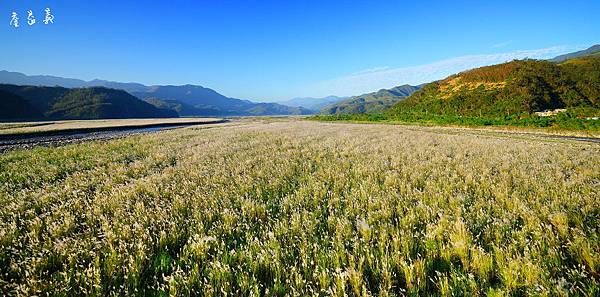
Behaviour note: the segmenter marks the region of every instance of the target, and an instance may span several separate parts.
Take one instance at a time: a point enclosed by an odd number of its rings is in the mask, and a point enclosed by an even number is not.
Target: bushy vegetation
[[[560,64],[547,61],[529,60],[516,61],[467,71],[427,85],[407,99],[398,103],[387,112],[391,115],[407,113],[427,113],[444,115],[496,118],[516,115],[521,116],[548,109],[568,108],[591,109],[600,110],[600,56],[592,56],[582,58],[572,59]]]
[[[600,149],[596,144],[572,143],[458,133],[450,128],[438,128],[281,121],[261,124],[246,124],[208,129],[191,128],[109,141],[12,152],[0,155],[0,292],[4,295],[249,295],[333,295],[337,296],[480,295],[598,296],[600,278]]]
[[[312,116],[310,120],[334,122],[338,121],[359,122],[405,123],[413,124],[436,125],[461,126],[479,127],[484,126],[510,126],[532,128],[546,128],[550,130],[557,130],[580,131],[596,132],[600,131],[600,120],[593,118],[600,117],[600,110],[595,109],[575,108],[555,116],[545,117],[534,115],[482,116],[465,116],[449,114],[433,114],[428,112],[406,111],[390,114],[366,114],[322,115]],[[582,118],[582,113],[591,118]]]

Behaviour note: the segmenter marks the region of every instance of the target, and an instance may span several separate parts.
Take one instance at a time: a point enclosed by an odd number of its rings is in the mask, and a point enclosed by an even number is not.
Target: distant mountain
[[[165,100],[154,98],[149,98],[144,100],[158,108],[172,110],[176,112],[180,115],[187,116],[200,116],[208,114],[218,114],[220,110],[208,108],[207,109],[197,108],[193,106],[180,102],[176,100]]]
[[[376,92],[348,98],[339,102],[325,106],[320,112],[322,114],[352,114],[375,113],[381,112],[414,93],[420,88],[419,86],[403,85],[389,89],[383,89]]]
[[[550,61],[555,62],[563,62],[570,59],[588,56],[593,55],[600,55],[600,45],[595,45],[585,50],[580,51],[559,56],[556,57],[552,59],[550,59]]]
[[[0,83],[19,85],[39,86],[72,88],[103,87],[123,90],[143,100],[153,99],[150,103],[176,111],[183,116],[214,116],[237,115],[281,115],[312,114],[309,109],[301,107],[290,107],[275,103],[255,103],[250,101],[226,97],[211,89],[194,85],[172,86],[148,86],[137,83],[125,83],[102,80],[96,80],[88,81],[51,76],[30,76],[16,72],[0,71]]]
[[[59,86],[67,88],[85,87],[86,82],[82,80],[65,78],[52,76],[40,75],[30,76],[20,73],[16,72],[0,71],[0,83],[5,84],[19,85],[38,86]]]
[[[443,115],[481,117],[479,116],[494,117],[519,116],[550,109],[559,109],[578,110],[578,114],[596,113],[600,108],[600,55],[589,55],[581,58],[571,58],[559,63],[539,60],[518,60],[506,63],[469,70],[429,84],[405,100],[398,103],[388,110],[389,115],[413,112]]]
[[[203,116],[207,115],[214,116],[239,115],[297,115],[312,114],[310,110],[299,107],[290,107],[275,103],[255,103],[250,101],[226,97],[211,89],[193,85],[186,85],[182,86],[153,86],[149,91],[143,92],[133,92],[132,94],[144,100],[148,100],[152,99],[150,103],[158,103],[154,106],[167,106],[170,105],[183,116]],[[169,103],[168,105],[164,105],[164,103]]]
[[[215,107],[217,106],[223,109],[228,109],[245,107],[252,104],[252,102],[245,100],[234,99],[226,97],[211,89],[200,86],[193,85],[173,86],[170,85],[166,86],[154,86],[143,92],[132,91],[131,93],[135,96],[141,99],[156,98],[164,100],[175,100],[188,105],[198,107]]]
[[[222,106],[218,106],[199,104],[194,106],[177,100],[169,99],[166,100],[153,97],[150,97],[144,100],[158,108],[165,108],[175,111],[182,116],[235,116],[239,115],[252,116],[275,115],[304,115],[313,114],[313,111],[300,107],[291,107],[273,103],[254,103],[250,102],[245,104],[242,103],[238,105],[230,106],[226,109],[222,108]],[[244,102],[243,100],[233,99]]]
[[[318,98],[307,97],[299,98],[295,98],[285,101],[279,102],[279,103],[287,106],[298,107],[303,107],[308,109],[317,111],[321,109],[327,105],[339,102],[348,98],[349,97],[327,96],[328,97]]]
[[[307,115],[314,114],[314,111],[301,107],[291,107],[275,103],[253,103],[253,106],[244,111],[250,115],[256,116],[265,115]]]
[[[179,109],[180,115],[192,115],[196,116],[205,115],[245,115],[250,114],[245,110],[254,107],[254,103],[246,100],[235,99],[226,97],[211,89],[193,85],[184,85],[182,86],[152,86],[149,90],[141,92],[132,92],[133,95],[143,100],[154,99],[153,102],[159,102],[155,100],[158,100],[172,104],[181,104],[174,110]]]
[[[0,88],[0,101],[2,105],[7,105],[9,112],[5,112],[1,115],[0,119],[4,120],[15,119],[50,119],[55,120],[74,119],[134,118],[151,118],[178,117],[177,113],[170,110],[160,109],[135,97],[124,91],[101,87],[81,88],[70,89],[59,87],[20,86],[2,84]]]
[[[29,76],[18,72],[0,71],[0,83],[7,84],[29,86],[47,86],[51,87],[58,86],[66,88],[104,87],[108,88],[124,90],[128,92],[149,90],[151,88],[141,84],[133,83],[123,83],[100,80],[84,81],[84,80],[44,75],[37,75]]]
[[[151,87],[146,86],[142,84],[136,83],[125,83],[102,80],[96,79],[85,83],[84,87],[104,87],[108,88],[124,90],[130,93],[137,92],[142,92],[151,90]]]

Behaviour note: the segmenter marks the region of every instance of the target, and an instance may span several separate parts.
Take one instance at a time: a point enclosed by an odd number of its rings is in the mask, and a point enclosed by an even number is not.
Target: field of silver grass
[[[600,145],[594,144],[489,136],[448,129],[377,125],[332,124],[297,121],[249,122],[209,129],[189,128],[115,140],[11,152],[0,155],[0,292],[4,295],[201,295],[210,296],[311,295],[324,296],[485,295],[596,296],[600,295]]]

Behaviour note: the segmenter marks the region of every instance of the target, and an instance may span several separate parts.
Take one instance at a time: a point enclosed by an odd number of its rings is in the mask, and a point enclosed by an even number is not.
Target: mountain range
[[[323,107],[320,112],[322,114],[352,114],[375,113],[379,113],[383,111],[411,95],[418,90],[419,90],[420,86],[403,85],[388,89],[383,89],[375,92],[352,97]]]
[[[337,103],[350,97],[327,96],[327,97],[318,98],[308,97],[301,97],[279,102],[281,104],[294,107],[303,107],[315,111],[319,111],[324,107],[330,104]]]
[[[207,115],[216,116],[249,115],[298,115],[311,114],[311,111],[302,107],[291,107],[275,103],[256,103],[248,100],[244,100],[226,97],[211,89],[193,85],[184,85],[182,86],[154,86],[144,91],[131,91],[133,95],[154,104],[159,107],[164,106],[168,108],[173,104],[180,104],[181,106],[173,110],[179,110],[180,116],[203,116]]]
[[[83,81],[83,80],[42,75],[30,76],[16,72],[0,71],[0,83],[25,86],[38,86],[72,88],[80,88],[101,87],[122,90],[140,99],[145,100],[159,108],[166,108],[174,111],[180,116],[220,116],[265,115],[291,115],[312,114],[312,110],[302,107],[291,107],[276,103],[257,103],[246,100],[227,97],[211,89],[194,85],[172,86],[148,86],[137,83],[125,83],[102,80]]]
[[[96,79],[91,81],[84,81],[84,80],[45,75],[27,75],[18,72],[0,71],[0,83],[25,86],[44,86],[53,87],[57,86],[65,88],[105,87],[108,88],[124,90],[128,92],[132,92],[149,90],[151,87],[136,83],[122,83]]]

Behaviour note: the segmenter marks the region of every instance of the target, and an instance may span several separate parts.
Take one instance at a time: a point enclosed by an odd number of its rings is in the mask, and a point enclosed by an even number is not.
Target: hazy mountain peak
[[[600,44],[596,44],[598,45],[594,45],[589,48],[584,50],[566,54],[558,56],[552,59],[550,59],[550,61],[555,62],[563,62],[570,59],[581,57],[583,57],[595,54],[600,54]]]
[[[331,95],[324,97],[319,98],[307,97],[299,97],[284,101],[280,102],[282,104],[295,107],[302,107],[313,110],[317,111],[329,104],[335,103],[344,100],[349,97],[342,97]]]

